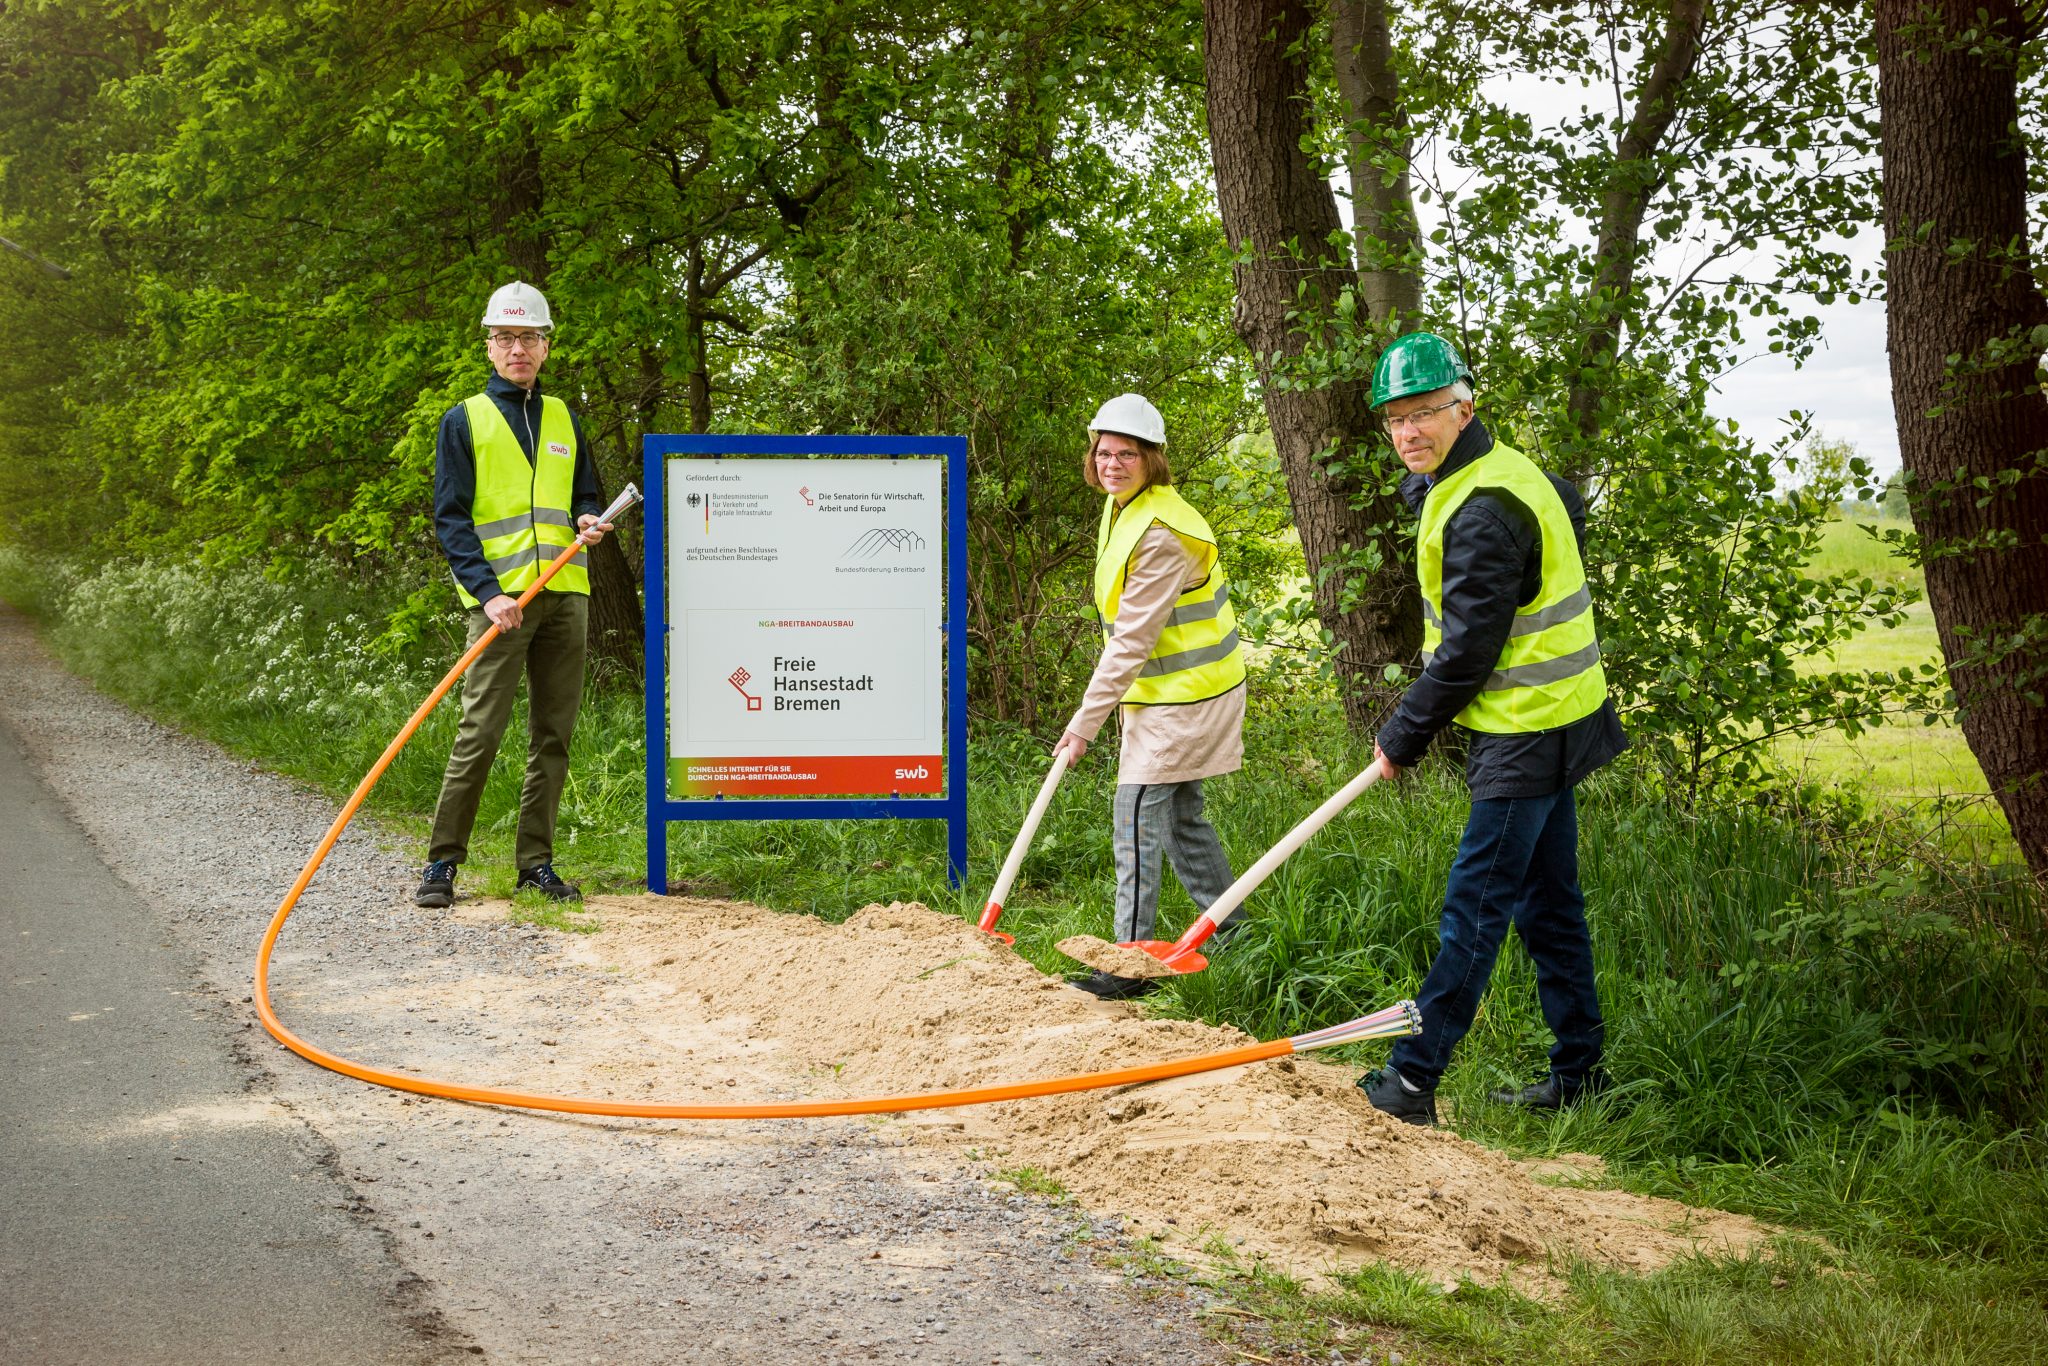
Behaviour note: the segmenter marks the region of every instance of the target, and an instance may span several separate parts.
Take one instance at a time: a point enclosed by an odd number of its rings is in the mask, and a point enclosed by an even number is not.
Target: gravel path
[[[911,1143],[913,1120],[692,1124],[553,1116],[423,1100],[355,1082],[301,1062],[263,1034],[248,1003],[252,957],[271,912],[335,813],[332,802],[139,717],[62,671],[19,614],[0,603],[0,716],[114,869],[172,928],[241,1044],[253,1094],[285,1108],[331,1144],[349,1192],[349,1212],[420,1278],[420,1301],[487,1360],[506,1362],[1199,1362],[1243,1359],[1195,1326],[1203,1303],[1186,1289],[1106,1267],[1103,1255],[1121,1246],[1114,1226],[1010,1190],[941,1149]],[[425,1073],[486,1081],[530,1081],[560,1058],[566,1075],[640,1064],[575,1056],[579,1021],[638,1010],[668,1043],[685,1031],[698,1067],[689,1089],[718,1084],[728,1098],[794,1096],[802,1080],[778,1069],[773,1046],[718,1023],[663,1018],[661,997],[625,975],[569,962],[551,932],[414,909],[407,899],[416,859],[359,819],[329,858],[282,935],[271,978],[279,1013],[309,1038],[349,1055]]]

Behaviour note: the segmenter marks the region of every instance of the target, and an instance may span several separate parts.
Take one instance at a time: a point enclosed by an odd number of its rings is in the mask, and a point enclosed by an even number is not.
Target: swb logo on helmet
[[[493,291],[480,324],[486,328],[516,325],[526,325],[547,328],[553,324],[547,301],[538,289],[521,281],[515,281]]]

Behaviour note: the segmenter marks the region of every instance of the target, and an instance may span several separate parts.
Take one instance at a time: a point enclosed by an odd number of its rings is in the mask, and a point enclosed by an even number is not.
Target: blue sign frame
[[[965,880],[967,827],[966,650],[967,445],[965,437],[938,437],[650,434],[643,439],[645,679],[648,889],[655,894],[668,894],[668,823],[699,820],[868,819],[944,819],[948,824],[948,882],[957,889]],[[946,746],[946,792],[940,797],[769,798],[725,797],[671,799],[668,787],[668,640],[671,624],[667,621],[666,460],[673,456],[818,456],[937,457],[945,459],[945,590],[944,595]]]

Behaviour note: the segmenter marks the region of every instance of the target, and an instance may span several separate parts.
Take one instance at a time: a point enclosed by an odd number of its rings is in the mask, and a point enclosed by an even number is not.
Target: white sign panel
[[[942,462],[928,459],[742,459],[672,458],[668,463],[669,620],[671,627],[669,787],[678,797],[927,794],[943,791]]]

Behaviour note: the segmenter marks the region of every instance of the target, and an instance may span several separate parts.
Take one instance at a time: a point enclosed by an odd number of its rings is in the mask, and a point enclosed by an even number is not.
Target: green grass
[[[1054,1177],[1031,1165],[997,1170],[994,1174],[998,1179],[1008,1182],[1021,1192],[1043,1197],[1056,1203],[1070,1203],[1074,1198],[1066,1187]]]
[[[599,916],[584,909],[582,905],[551,900],[537,892],[521,891],[514,894],[509,917],[512,923],[539,927],[568,933],[589,934],[597,932],[603,927]]]
[[[1850,794],[1853,801],[1868,801],[1899,840],[1928,840],[1953,857],[1974,861],[2015,862],[2019,856],[2008,826],[1960,729],[1947,720],[1903,716],[1887,718],[1853,738],[1834,731],[1784,737],[1772,746],[1777,762],[1798,782]],[[1894,555],[1873,532],[1911,530],[1907,522],[1881,518],[1841,518],[1825,526],[1821,547],[1807,567],[1819,573],[1857,573],[1883,586],[1924,592],[1924,578],[1919,568]],[[1931,609],[1924,599],[1907,608],[1904,621],[1896,627],[1861,632],[1807,669],[1911,671],[1944,662]]]
[[[1697,1258],[1653,1276],[1632,1276],[1582,1265],[1562,1267],[1570,1288],[1562,1303],[1539,1303],[1504,1287],[1464,1282],[1447,1293],[1429,1280],[1381,1265],[1344,1277],[1335,1290],[1311,1294],[1289,1279],[1264,1270],[1240,1271],[1238,1302],[1257,1311],[1272,1344],[1312,1358],[1334,1349],[1350,1354],[1368,1339],[1377,1361],[1392,1347],[1417,1362],[1713,1364],[1736,1362],[1803,1363],[2037,1363],[2040,1301],[1999,1278],[1925,1274],[1925,1263],[1899,1258],[1845,1258],[1798,1239],[1781,1240],[1767,1258]]]
[[[2048,1285],[2048,950],[2037,899],[2014,869],[1960,862],[1938,848],[1885,845],[1857,826],[1789,819],[1755,803],[1675,810],[1642,775],[1618,766],[1582,788],[1582,860],[1617,1089],[1589,1108],[1546,1118],[1484,1105],[1484,1091],[1540,1072],[1546,1043],[1527,956],[1511,944],[1444,1088],[1462,1134],[1518,1154],[1593,1151],[1625,1188],[1743,1211],[1825,1240],[1764,1263],[1706,1260],[1643,1278],[1571,1268],[1569,1293],[1548,1305],[1477,1285],[1447,1296],[1389,1269],[1361,1273],[1334,1295],[1311,1296],[1259,1272],[1233,1278],[1233,1293],[1307,1344],[1370,1341],[1435,1361],[2038,1361]],[[112,571],[70,593],[48,634],[65,659],[114,694],[340,796],[381,750],[439,668],[363,651],[346,602],[306,589],[160,570]],[[1432,764],[1398,790],[1377,789],[1326,829],[1249,902],[1246,928],[1209,971],[1175,981],[1153,1007],[1271,1037],[1334,1024],[1413,992],[1434,950],[1438,899],[1467,804],[1455,775]],[[937,822],[772,822],[675,826],[671,868],[689,889],[840,919],[867,902],[914,898],[971,918],[1045,768],[1044,746],[1010,730],[979,728],[970,747],[970,887],[949,890]],[[1210,811],[1240,868],[1364,763],[1327,700],[1310,687],[1255,692],[1246,770],[1210,784]],[[1041,968],[1068,967],[1053,944],[1109,925],[1112,756],[1096,755],[1067,781],[1026,862],[1002,923]],[[579,726],[559,832],[559,863],[592,891],[636,890],[644,876],[639,698],[595,693]],[[422,837],[455,721],[451,704],[431,720],[374,795],[372,806],[399,829]],[[465,886],[508,894],[520,758],[512,743],[488,786]],[[1177,934],[1194,910],[1169,878],[1160,931]],[[1384,1059],[1383,1044],[1351,1050],[1361,1068]]]
[[[1898,839],[1929,839],[1951,855],[1968,860],[2012,862],[2020,857],[2003,813],[1990,795],[1989,784],[1959,728],[1948,721],[1903,715],[1887,718],[1853,738],[1836,731],[1783,737],[1773,748],[1778,762],[1795,780],[1869,800],[1877,817],[1892,826]],[[1924,601],[1910,606],[1900,626],[1855,636],[1813,667],[1855,670],[1914,670],[1943,661],[1930,608]]]
[[[1807,567],[1816,573],[1831,574],[1849,572],[1865,575],[1880,587],[1920,589],[1923,585],[1921,571],[1908,561],[1893,554],[1881,538],[1882,534],[1911,532],[1911,524],[1903,519],[1859,515],[1838,518],[1824,526],[1820,548]]]

